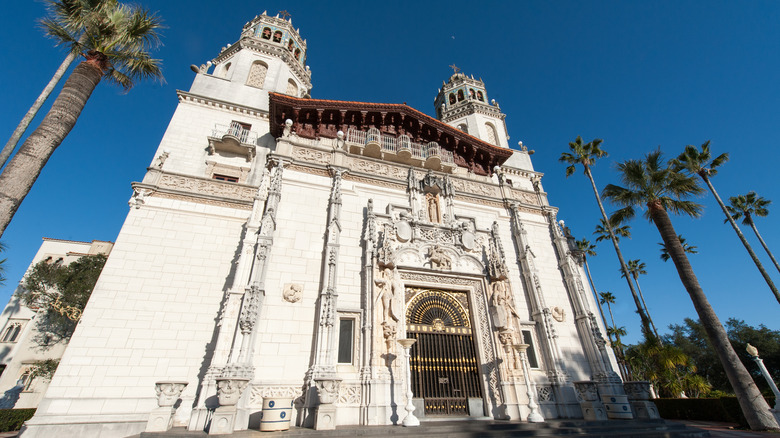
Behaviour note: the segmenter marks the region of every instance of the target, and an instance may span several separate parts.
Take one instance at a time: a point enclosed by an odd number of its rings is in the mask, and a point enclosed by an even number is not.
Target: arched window
[[[263,39],[270,40],[271,38],[272,32],[270,28],[269,27],[265,27],[262,32],[261,38],[262,37]]]
[[[294,56],[296,60],[299,60],[301,54],[301,50],[297,48],[296,48],[294,52]]]
[[[491,123],[485,123],[485,125],[487,133],[487,142],[491,143],[495,145],[498,145],[498,137],[496,129]]]
[[[221,71],[219,77],[223,78],[227,78],[228,74],[229,71],[231,67],[231,63],[230,62],[226,64],[225,65]]]
[[[457,98],[458,102],[462,101],[464,98],[464,94],[463,90],[458,90],[457,94]]]
[[[273,42],[277,42],[278,43],[282,42],[282,32],[280,31],[275,31],[273,35]]]
[[[268,68],[266,64],[260,61],[256,61],[251,65],[249,74],[247,80],[246,85],[259,88],[262,88],[267,74]]]
[[[473,89],[469,89],[469,95],[470,99],[475,99],[476,97],[475,90]]]
[[[298,87],[296,83],[291,79],[289,79],[288,82],[287,87],[286,94],[297,97],[298,93]]]
[[[465,124],[460,124],[459,126],[458,124],[458,129],[466,133],[468,133],[468,126]]]
[[[0,342],[16,342],[19,334],[21,330],[21,323],[15,322],[7,326],[1,338],[0,337]]]
[[[449,103],[452,104],[456,103],[456,98],[454,94],[455,93],[450,93],[449,96]]]
[[[294,43],[293,38],[289,39],[287,47],[288,51],[292,52],[293,51]]]
[[[480,101],[484,101],[484,97],[482,91],[478,91],[477,94],[477,99]]]

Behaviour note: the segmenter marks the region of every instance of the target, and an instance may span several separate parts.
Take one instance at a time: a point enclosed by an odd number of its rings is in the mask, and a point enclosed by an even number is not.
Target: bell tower
[[[311,71],[306,64],[307,48],[306,40],[301,37],[298,29],[294,28],[287,12],[283,11],[273,17],[264,12],[246,23],[237,42],[224,46],[215,58],[200,66],[192,65],[191,69],[198,73],[191,88],[191,93],[257,108],[268,110],[268,92],[276,92],[298,97],[308,96],[311,89]]]
[[[453,65],[455,72],[446,83],[443,83],[435,100],[436,113],[439,120],[482,140],[501,147],[508,148],[508,136],[505,123],[505,117],[495,100],[489,102],[483,81],[466,75]]]

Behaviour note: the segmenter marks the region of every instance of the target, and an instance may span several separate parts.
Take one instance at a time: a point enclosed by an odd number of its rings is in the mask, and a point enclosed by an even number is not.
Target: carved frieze
[[[308,148],[297,147],[293,147],[291,155],[295,160],[310,162],[325,165],[331,163],[332,153]]]
[[[254,199],[256,189],[249,186],[238,185],[234,183],[230,183],[189,177],[179,175],[163,174],[159,182],[159,187],[190,192],[223,198],[228,198],[250,202]]]

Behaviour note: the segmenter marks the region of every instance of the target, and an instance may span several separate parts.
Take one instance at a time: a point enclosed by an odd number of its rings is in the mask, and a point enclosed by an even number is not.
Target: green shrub
[[[708,398],[668,399],[654,399],[653,401],[658,408],[659,413],[662,418],[670,419],[709,421],[713,421],[737,423],[742,427],[748,427],[747,421],[744,416],[738,401],[735,397]],[[769,403],[770,407],[774,405],[774,398],[768,398],[767,402]]]
[[[19,430],[22,426],[24,422],[31,418],[37,409],[0,409],[0,432],[15,431]]]

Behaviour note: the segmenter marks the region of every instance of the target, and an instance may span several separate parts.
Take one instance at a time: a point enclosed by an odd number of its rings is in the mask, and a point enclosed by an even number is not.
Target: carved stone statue
[[[302,285],[298,284],[294,284],[290,283],[285,285],[283,293],[283,298],[287,301],[291,303],[295,303],[301,300],[302,296]]]
[[[432,193],[428,193],[425,195],[427,208],[429,221],[433,223],[441,223],[441,216],[439,199],[438,195]]]
[[[510,316],[519,317],[519,315],[512,303],[512,300],[508,289],[504,281],[497,281],[492,284],[491,302],[494,325],[497,328],[509,328]]]
[[[395,297],[396,293],[403,293],[403,286],[400,282],[400,278],[396,275],[394,275],[394,271],[389,268],[385,268],[381,273],[379,277],[375,279],[378,297],[382,304],[383,310],[382,319],[383,323],[393,324],[399,320],[398,312],[395,306],[396,301]]]
[[[451,259],[439,245],[436,245],[430,248],[428,255],[431,263],[431,268],[435,269],[444,270],[452,270],[452,263]]]
[[[556,306],[551,309],[551,314],[554,319],[559,322],[563,322],[566,318],[566,314],[565,309],[564,309],[560,307]]]

